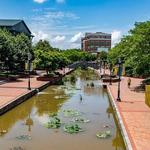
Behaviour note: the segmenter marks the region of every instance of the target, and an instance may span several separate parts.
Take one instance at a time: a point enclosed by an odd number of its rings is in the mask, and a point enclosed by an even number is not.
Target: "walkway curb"
[[[132,146],[130,141],[126,130],[124,124],[122,120],[121,115],[115,102],[115,101],[114,97],[113,97],[110,89],[108,85],[107,84],[107,89],[109,97],[110,97],[110,101],[114,111],[116,117],[118,122],[119,127],[121,131],[122,136],[127,150],[133,150]]]

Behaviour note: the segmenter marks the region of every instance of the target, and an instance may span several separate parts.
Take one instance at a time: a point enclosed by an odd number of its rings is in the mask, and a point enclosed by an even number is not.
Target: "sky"
[[[63,49],[76,48],[80,48],[81,37],[84,36],[85,32],[104,32],[112,34],[112,47],[119,41],[122,36],[127,34],[130,29],[134,27],[134,23],[137,22],[146,21],[150,19],[150,0],[0,0],[0,19],[22,19],[24,20],[34,36],[33,42],[35,43],[39,41],[40,39],[44,40],[48,40],[52,46]]]

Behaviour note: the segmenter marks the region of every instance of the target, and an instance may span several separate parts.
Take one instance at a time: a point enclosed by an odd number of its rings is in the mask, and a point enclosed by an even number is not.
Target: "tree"
[[[13,62],[14,57],[13,59],[14,50],[13,43],[14,40],[11,34],[6,30],[4,30],[0,29],[0,58],[1,62],[3,62],[5,67],[6,67],[12,70]],[[13,61],[12,62],[12,63],[9,62]]]
[[[12,73],[12,71],[21,70],[19,69],[24,70],[24,65],[27,58],[28,51],[33,54],[32,48],[32,44],[31,41],[26,35],[22,34],[18,34],[17,36],[13,36],[11,33],[4,29],[0,29],[0,59],[4,64],[5,68],[8,68]]]
[[[24,70],[25,62],[27,61],[28,57],[28,53],[31,53],[32,55],[32,59],[34,59],[34,54],[32,48],[32,43],[30,39],[25,35],[24,34],[20,34],[15,37],[14,48],[15,49],[14,52],[15,50],[14,56],[15,60],[16,68],[18,68],[18,70]]]
[[[114,48],[112,48],[109,52],[108,58],[114,63],[116,62],[117,58],[119,58],[119,57],[123,59],[125,64],[127,74],[133,76],[144,76],[142,77],[150,76],[150,21],[145,21],[147,22],[143,22],[135,23],[135,27],[131,30],[129,31],[129,35],[125,36],[121,39],[121,42],[117,44]]]

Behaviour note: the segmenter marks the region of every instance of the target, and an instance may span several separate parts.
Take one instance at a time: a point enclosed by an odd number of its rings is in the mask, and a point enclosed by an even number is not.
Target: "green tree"
[[[150,76],[150,21],[145,21],[147,22],[143,22],[135,23],[135,27],[131,30],[129,31],[129,35],[125,36],[121,39],[121,42],[117,44],[114,48],[112,48],[109,52],[108,58],[114,63],[116,62],[117,58],[119,58],[119,57],[123,59],[126,67],[126,71],[128,75],[135,76]]]

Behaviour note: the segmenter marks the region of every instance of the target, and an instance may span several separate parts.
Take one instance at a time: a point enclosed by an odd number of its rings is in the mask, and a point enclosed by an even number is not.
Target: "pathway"
[[[134,88],[135,87],[139,85],[142,80],[140,79],[135,78],[131,78],[132,82],[130,90],[129,87],[128,89],[127,82],[128,78],[124,76],[121,82],[121,102],[116,102],[117,96],[118,84],[116,83],[111,84],[113,85],[108,85],[109,88],[113,97],[114,97],[114,101],[116,104],[120,113],[125,127],[131,143],[133,148],[133,150],[149,150],[150,148],[149,144],[150,140],[150,109],[145,103],[145,93],[143,92],[137,92],[133,90]]]
[[[13,82],[5,82],[1,84],[0,85],[0,109],[12,102],[16,100],[17,98],[30,92],[27,88],[28,88],[28,78],[19,78],[17,81]],[[38,76],[32,76],[31,79],[31,88],[33,89],[38,88],[47,83],[49,82],[47,81],[37,81],[36,78]],[[69,72],[69,69],[66,68],[65,71],[65,73]],[[61,73],[62,74],[64,74],[64,72],[60,70],[57,71]]]

